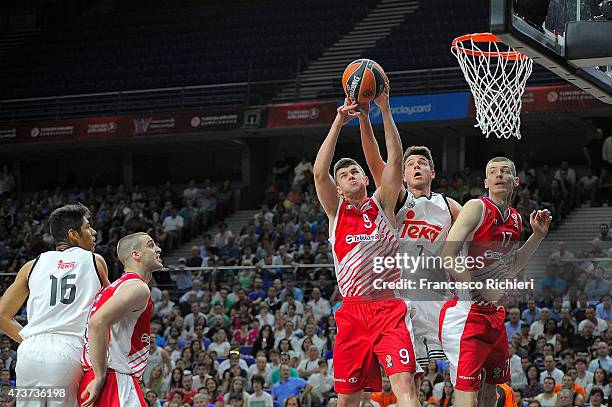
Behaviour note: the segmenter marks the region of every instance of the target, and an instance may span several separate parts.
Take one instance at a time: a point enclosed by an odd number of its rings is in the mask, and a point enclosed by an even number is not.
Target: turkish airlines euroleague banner
[[[56,121],[46,121],[7,123],[0,123],[0,144],[42,142],[67,141],[120,139],[151,136],[178,133],[195,133],[205,131],[217,131],[238,128],[242,124],[241,117],[241,112],[235,111],[213,112],[195,112],[158,113],[71,119],[63,119]]]
[[[540,86],[527,87],[522,97],[522,112],[530,113],[535,112],[550,112],[609,107],[607,104],[598,100],[594,97],[578,88],[568,84],[566,85]],[[470,94],[470,117],[475,117],[475,110],[473,97]]]
[[[331,124],[336,114],[337,105],[335,101],[318,102],[307,102],[287,104],[270,105],[268,109],[268,128],[274,128],[328,124]]]
[[[390,103],[392,113],[396,123],[461,119],[466,118],[468,113],[468,92],[455,92],[453,93],[445,93],[410,96],[391,96]],[[378,108],[373,102],[370,108],[370,119],[372,124],[382,124],[382,117]],[[348,125],[358,125],[358,120],[352,120]],[[342,99],[339,103],[343,103]]]

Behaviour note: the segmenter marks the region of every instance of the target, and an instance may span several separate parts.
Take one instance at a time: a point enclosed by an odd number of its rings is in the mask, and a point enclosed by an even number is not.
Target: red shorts
[[[97,399],[95,406],[98,407],[138,406],[147,407],[146,403],[137,379],[131,375],[123,374],[108,368],[106,381],[102,390]],[[95,377],[93,370],[87,370],[84,374],[79,386],[78,397],[78,403],[80,407],[85,400],[81,396],[86,387]]]
[[[379,300],[365,300],[359,297],[348,297],[343,299],[342,305],[335,313],[336,324],[338,328],[334,350],[334,373],[335,391],[339,393],[350,394],[363,390],[372,391],[381,391],[381,379],[380,364],[388,376],[402,372],[422,372],[417,366],[413,346],[413,342],[408,303],[399,299]]]
[[[505,316],[505,311],[503,307],[477,305],[470,301],[459,301],[456,297],[446,303],[441,312],[439,333],[442,345],[449,361],[451,380],[456,389],[469,392],[475,392],[480,388],[482,379],[482,370],[485,369],[485,383],[490,384],[501,384],[510,381],[510,370],[507,335],[504,322]]]

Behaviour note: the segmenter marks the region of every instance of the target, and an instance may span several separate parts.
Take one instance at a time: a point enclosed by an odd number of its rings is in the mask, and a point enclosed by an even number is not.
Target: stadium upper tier
[[[382,0],[312,0],[305,6],[296,0],[258,2],[255,10],[253,3],[212,1],[196,8],[180,7],[131,11],[125,9],[101,15],[89,13],[77,19],[50,25],[21,47],[12,50],[0,66],[0,118],[7,119],[71,115],[121,113],[127,111],[185,108],[195,106],[251,105],[293,101],[305,97],[299,93],[309,83],[299,82],[298,72],[302,72],[326,50],[354,28]],[[448,2],[441,0],[417,1],[414,13],[407,13],[403,22],[370,48],[364,47],[360,55],[378,60],[390,75],[395,94],[412,94],[467,89],[467,85],[449,50],[451,39],[460,34],[487,30],[488,7],[485,0]],[[310,98],[334,98],[341,96],[340,81],[330,76],[327,86]],[[532,83],[560,82],[558,78],[535,68]],[[280,91],[290,83],[298,83],[297,91],[279,98]],[[90,95],[66,99],[41,99],[49,96]]]

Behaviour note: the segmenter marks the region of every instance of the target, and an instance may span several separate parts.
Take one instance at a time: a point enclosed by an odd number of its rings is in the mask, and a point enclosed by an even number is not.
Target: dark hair
[[[262,386],[262,388],[265,384],[265,379],[260,375],[257,374],[252,377],[251,382],[252,386],[255,383],[260,383]]]
[[[605,399],[605,398],[603,390],[599,387],[596,386],[592,388],[589,395],[589,402],[594,393],[600,394],[599,395],[603,398],[601,399]]]
[[[345,168],[349,167],[353,165],[357,166],[362,173],[365,174],[365,172],[361,166],[354,159],[350,158],[341,158],[334,166],[333,171],[334,177],[333,175],[334,181],[336,181],[337,183],[336,175],[339,170]]]
[[[81,232],[81,226],[84,218],[90,217],[90,212],[88,208],[79,203],[79,204],[66,205],[53,211],[49,217],[49,222],[50,232],[54,240],[55,245],[68,240],[68,231],[71,229],[75,230],[80,236]]]
[[[548,379],[548,380],[552,380],[554,386],[555,384],[556,386],[556,381],[554,377],[550,376],[544,378],[542,383]]]
[[[431,152],[429,148],[425,146],[409,146],[406,150],[403,156],[403,162],[405,165],[405,162],[410,155],[421,155],[426,157],[429,163],[430,168],[434,171],[434,164]]]

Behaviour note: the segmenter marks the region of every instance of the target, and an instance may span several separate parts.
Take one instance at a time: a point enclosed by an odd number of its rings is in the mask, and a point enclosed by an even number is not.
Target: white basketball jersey
[[[50,333],[74,336],[83,339],[88,313],[93,303],[97,293],[101,290],[102,284],[97,269],[93,253],[78,247],[73,247],[62,251],[49,251],[42,254],[37,258],[30,272],[28,279],[29,295],[27,303],[27,314],[28,324],[19,332],[23,338],[43,333]]]
[[[402,269],[402,278],[418,281],[421,277],[429,280],[446,281],[448,277],[445,270],[435,266],[433,261],[425,264],[425,259],[439,256],[453,221],[449,206],[443,194],[432,192],[429,197],[425,196],[415,197],[408,189],[404,201],[396,215],[397,226],[400,243],[400,254],[406,254],[415,260],[420,258],[421,263],[411,263],[412,266]]]

